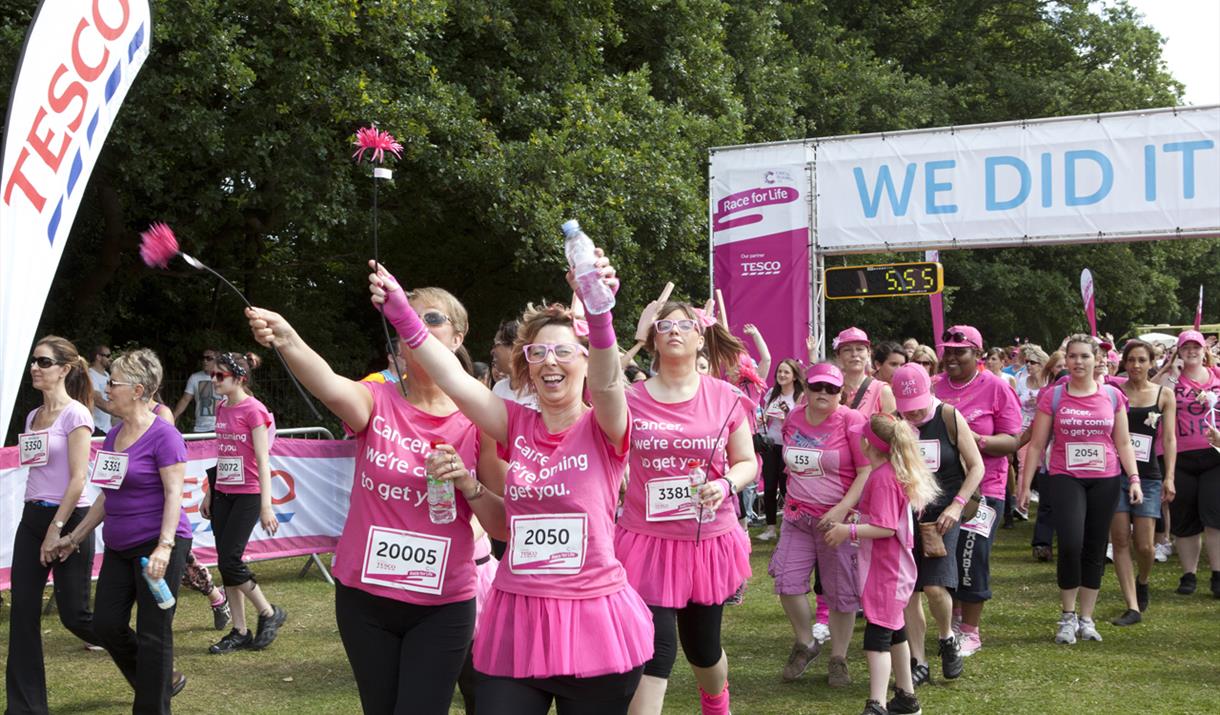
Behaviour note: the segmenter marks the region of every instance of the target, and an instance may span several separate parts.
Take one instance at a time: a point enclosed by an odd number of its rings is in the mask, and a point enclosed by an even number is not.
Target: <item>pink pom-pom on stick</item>
[[[374,126],[360,128],[357,132],[353,144],[357,149],[352,158],[358,162],[363,160],[366,151],[370,152],[370,160],[379,164],[383,162],[385,157],[385,152],[390,152],[397,158],[401,157],[402,147],[389,132],[379,130]]]
[[[174,258],[180,251],[179,245],[171,228],[166,223],[158,222],[152,224],[147,230],[141,233],[141,239],[140,256],[149,267],[166,268],[170,260]]]

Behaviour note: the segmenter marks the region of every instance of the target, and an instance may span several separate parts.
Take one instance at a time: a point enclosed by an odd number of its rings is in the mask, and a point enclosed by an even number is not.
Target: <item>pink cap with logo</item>
[[[834,340],[831,348],[836,352],[843,346],[850,343],[863,343],[871,346],[871,343],[867,335],[863,330],[853,326],[841,331]]]
[[[928,408],[932,404],[931,385],[931,379],[925,368],[917,364],[909,363],[899,367],[894,371],[891,382],[897,408],[899,412],[912,412]]]
[[[1177,340],[1177,347],[1180,348],[1185,344],[1191,342],[1197,343],[1201,346],[1205,346],[1206,342],[1204,337],[1201,332],[1194,330],[1187,330],[1180,333]]]
[[[966,325],[957,325],[949,328],[945,331],[939,344],[942,347],[971,348],[982,351],[983,345],[981,335],[976,328]]]
[[[842,388],[843,383],[843,377],[842,373],[838,367],[831,363],[818,363],[809,367],[806,371],[806,380],[807,384],[823,383]]]

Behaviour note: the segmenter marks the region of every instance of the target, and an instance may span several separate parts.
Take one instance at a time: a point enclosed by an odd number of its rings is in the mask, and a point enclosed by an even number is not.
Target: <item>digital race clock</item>
[[[910,263],[882,264],[825,268],[824,282],[826,299],[881,298],[928,295],[943,292],[943,265],[935,262],[914,262]]]

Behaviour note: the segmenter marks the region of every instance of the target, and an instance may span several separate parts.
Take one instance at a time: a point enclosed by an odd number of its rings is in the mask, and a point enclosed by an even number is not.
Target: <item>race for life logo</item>
[[[907,397],[916,395],[918,392],[918,387],[915,380],[909,380],[907,381],[903,381],[901,391],[902,396]]]
[[[749,253],[741,255],[741,277],[753,277],[775,275],[781,273],[783,267],[782,261],[769,259],[765,253]]]

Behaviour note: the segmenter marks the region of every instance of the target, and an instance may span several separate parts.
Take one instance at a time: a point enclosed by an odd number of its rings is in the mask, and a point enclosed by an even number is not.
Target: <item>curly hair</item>
[[[524,355],[524,346],[533,343],[541,329],[551,324],[574,329],[576,317],[570,307],[557,303],[544,303],[539,306],[529,303],[520,320],[516,338],[513,344],[511,358],[511,383],[516,390],[526,386],[531,390],[535,389],[529,377],[529,364]],[[587,349],[588,345],[587,337],[577,335],[576,342]]]

